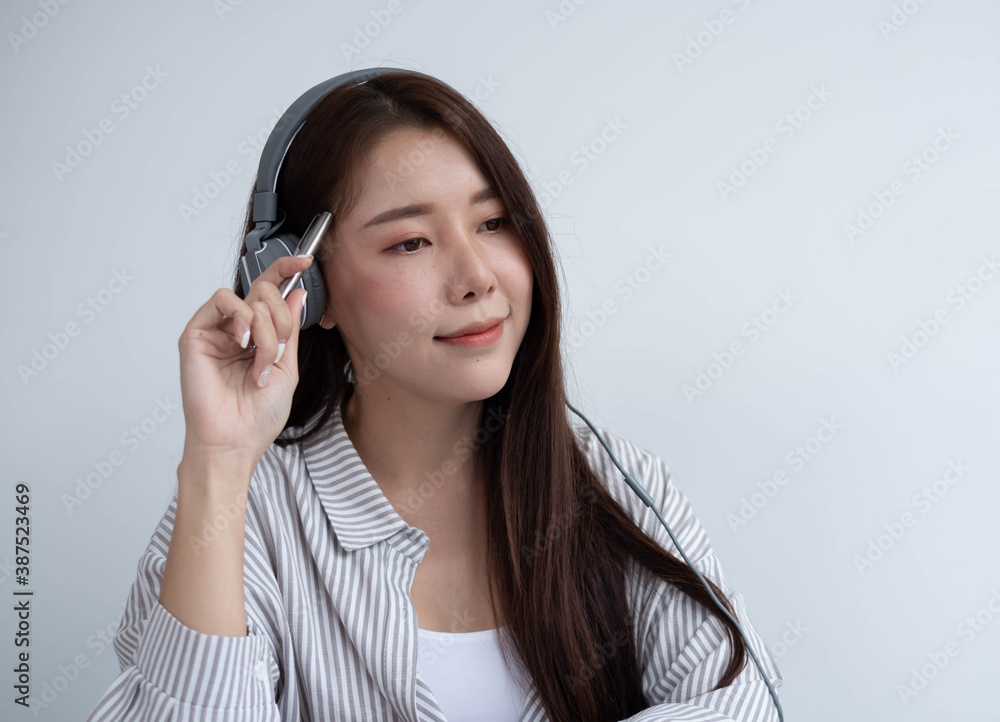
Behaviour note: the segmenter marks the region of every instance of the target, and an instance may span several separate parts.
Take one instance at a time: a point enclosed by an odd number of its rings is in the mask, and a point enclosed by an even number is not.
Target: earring
[[[356,381],[351,360],[350,361],[349,357],[344,367],[344,370],[347,377],[347,380],[350,384],[355,385]]]
[[[323,321],[325,318],[325,312],[321,317],[319,324],[321,325]]]

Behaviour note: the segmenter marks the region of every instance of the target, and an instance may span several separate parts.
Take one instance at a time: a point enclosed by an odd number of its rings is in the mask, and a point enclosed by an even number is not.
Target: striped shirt
[[[418,672],[418,626],[409,590],[417,567],[429,545],[428,535],[403,521],[368,471],[347,434],[339,407],[321,432],[308,441],[284,448],[272,443],[256,467],[247,494],[244,567],[247,637],[202,634],[178,622],[158,600],[177,504],[176,492],[143,554],[114,643],[121,670],[96,705],[87,722],[238,720],[242,722],[384,720],[447,722],[433,691]],[[769,695],[751,659],[730,686],[711,692],[728,663],[729,644],[722,624],[699,603],[635,565],[628,592],[643,692],[652,705],[627,722],[686,720],[702,722],[770,722],[778,718]],[[747,617],[743,596],[727,587],[720,564],[686,497],[673,485],[667,465],[650,452],[598,427],[620,463],[646,488],[694,565],[723,589],[773,686],[781,685],[782,675]],[[628,486],[589,427],[572,414],[569,419],[596,474],[632,518],[667,551],[678,553],[660,522]],[[531,680],[518,722],[540,722],[548,719]]]

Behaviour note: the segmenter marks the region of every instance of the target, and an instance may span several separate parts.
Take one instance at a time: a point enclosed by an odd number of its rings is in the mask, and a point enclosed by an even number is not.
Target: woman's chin
[[[465,373],[458,372],[448,376],[441,385],[436,385],[435,390],[442,400],[449,399],[471,403],[489,398],[498,393],[505,385],[509,376],[510,368],[501,371],[491,372],[487,369],[477,369],[473,372]],[[429,385],[427,391],[431,390]]]

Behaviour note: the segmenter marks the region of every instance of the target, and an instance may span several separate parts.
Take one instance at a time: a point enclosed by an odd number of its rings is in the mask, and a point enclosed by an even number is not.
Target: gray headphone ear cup
[[[313,325],[318,324],[323,315],[326,304],[326,287],[319,259],[314,256],[312,264],[304,271],[300,280],[300,285],[305,288],[308,294],[300,327],[300,331]]]
[[[284,233],[262,240],[260,250],[253,254],[246,254],[242,260],[240,269],[245,295],[252,283],[271,265],[282,257],[293,255],[300,239],[294,233]],[[308,294],[300,321],[300,331],[318,323],[322,317],[326,302],[325,284],[318,260],[314,258],[312,265],[303,273],[297,286],[307,289]]]

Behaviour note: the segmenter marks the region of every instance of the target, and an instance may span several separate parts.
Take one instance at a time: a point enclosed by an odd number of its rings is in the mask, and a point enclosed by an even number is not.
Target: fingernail
[[[244,333],[240,343],[242,348],[246,348],[248,344],[250,336],[250,330],[251,329],[247,328]]]
[[[284,350],[286,346],[286,342],[283,340],[279,341],[278,348],[278,352],[277,357],[274,363],[277,364],[280,360],[283,354]]]
[[[261,374],[258,381],[258,387],[262,388],[265,387],[273,365],[268,365]]]

